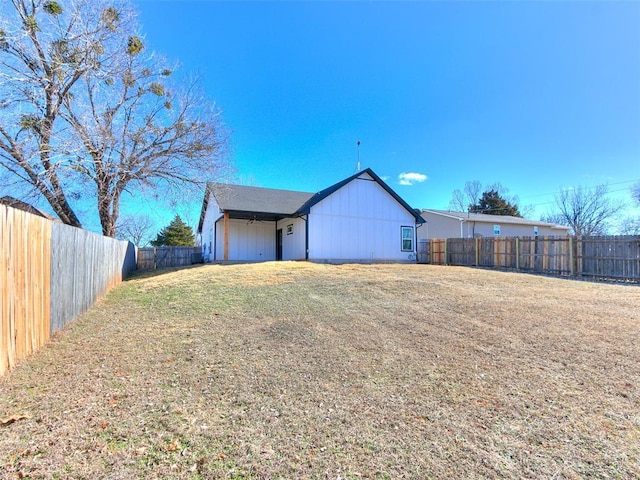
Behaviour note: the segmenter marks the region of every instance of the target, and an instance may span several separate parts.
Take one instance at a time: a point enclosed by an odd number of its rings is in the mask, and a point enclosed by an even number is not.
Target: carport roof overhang
[[[226,210],[225,213],[228,213],[230,219],[248,220],[261,221],[276,221],[280,220],[284,218],[292,218],[300,215],[291,213],[263,212],[250,211],[230,210]]]

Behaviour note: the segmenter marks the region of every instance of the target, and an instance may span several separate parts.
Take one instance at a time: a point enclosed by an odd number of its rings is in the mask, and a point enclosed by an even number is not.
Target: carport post
[[[228,212],[224,212],[224,217],[223,221],[224,225],[224,261],[228,261],[229,239],[229,214]]]

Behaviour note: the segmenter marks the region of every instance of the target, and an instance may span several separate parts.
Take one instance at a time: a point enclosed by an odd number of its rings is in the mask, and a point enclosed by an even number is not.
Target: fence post
[[[519,254],[520,256],[519,241],[519,237],[516,237],[515,240],[515,244],[516,266],[516,270],[519,270],[520,268],[520,261]]]
[[[573,237],[571,236],[568,237],[569,243],[569,270],[570,276],[574,276],[575,274],[574,255],[573,246],[574,248]]]
[[[582,236],[576,236],[575,249],[575,254],[576,270],[575,272],[576,276],[582,276],[583,270],[583,245]]]
[[[445,238],[444,241],[444,256],[443,263],[445,266],[448,265],[448,239]]]
[[[477,236],[475,239],[475,265],[478,266],[479,266],[479,239]]]

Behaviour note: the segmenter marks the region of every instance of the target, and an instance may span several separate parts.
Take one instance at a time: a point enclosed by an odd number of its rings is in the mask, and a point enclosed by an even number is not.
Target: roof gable
[[[297,212],[301,214],[308,214],[313,206],[329,196],[352,181],[360,177],[364,174],[367,174],[383,188],[388,193],[416,219],[416,223],[425,223],[418,210],[412,208],[374,172],[369,168],[366,169],[355,174],[315,194],[302,205]]]
[[[416,223],[425,223],[418,210],[412,208],[378,176],[369,167],[317,193],[313,193],[236,185],[208,182],[206,189],[197,233],[201,233],[210,195],[213,194],[221,210],[233,214],[234,218],[238,218],[271,220],[291,216],[301,215],[310,213],[311,207],[335,192],[352,181],[366,174],[377,183],[416,219]]]

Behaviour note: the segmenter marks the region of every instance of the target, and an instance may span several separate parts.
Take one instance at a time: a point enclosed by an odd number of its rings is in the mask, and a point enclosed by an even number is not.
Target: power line
[[[519,209],[526,209],[532,207],[537,207],[556,204],[556,200],[552,200],[544,202],[536,203],[523,203],[519,200],[522,198],[529,198],[533,196],[527,196],[529,197],[518,197],[516,204]],[[493,208],[491,209],[485,209],[481,212],[476,212],[475,213],[492,214],[496,214],[496,212],[500,212],[505,211],[505,208]],[[627,191],[629,187],[611,190],[607,190],[607,194],[612,193]],[[613,183],[609,185],[618,185],[627,183],[638,182],[640,181],[640,179],[636,179],[638,180],[633,180]],[[596,186],[590,187],[580,187],[580,189],[584,190],[596,188],[600,185]],[[539,196],[546,195],[548,194],[539,194],[534,196]],[[474,213],[474,212],[464,212],[467,213]],[[555,192],[554,195],[558,193],[559,192]]]
[[[609,186],[625,184],[640,182],[640,179],[633,179],[635,180],[630,180],[612,183],[608,184],[604,184],[605,186]],[[557,192],[528,195],[519,198],[531,198],[543,196],[554,195],[558,193],[557,191]],[[597,188],[603,184],[593,186],[585,187],[578,187],[581,189],[588,190]],[[626,190],[626,188],[622,189],[609,191],[609,193],[614,192]]]

